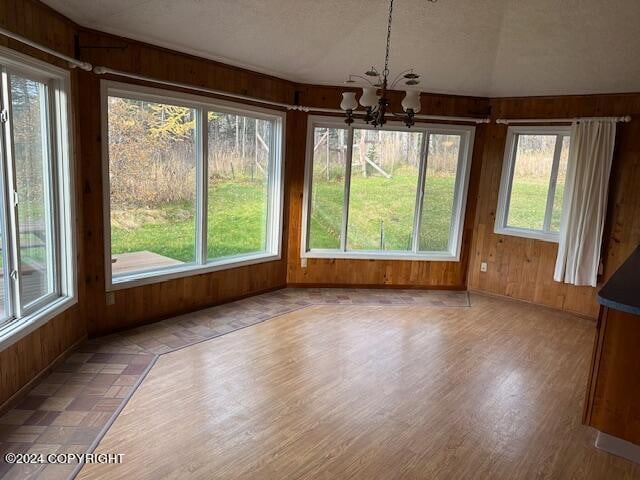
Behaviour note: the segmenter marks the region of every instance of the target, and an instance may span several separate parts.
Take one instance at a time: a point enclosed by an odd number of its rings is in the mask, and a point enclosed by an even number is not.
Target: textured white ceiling
[[[439,0],[436,4],[421,0],[396,0],[392,35],[391,72],[413,66],[423,75],[420,91],[486,96],[513,96],[640,92],[640,0]],[[379,66],[383,63],[388,0],[44,0],[52,7],[85,26],[289,79],[295,81],[320,84],[341,84],[349,73],[360,73],[372,65]]]

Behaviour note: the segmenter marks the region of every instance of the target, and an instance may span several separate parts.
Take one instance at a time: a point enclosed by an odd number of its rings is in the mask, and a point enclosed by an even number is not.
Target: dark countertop
[[[607,307],[619,310],[636,315],[640,315],[640,245],[598,292],[598,299],[599,303]]]

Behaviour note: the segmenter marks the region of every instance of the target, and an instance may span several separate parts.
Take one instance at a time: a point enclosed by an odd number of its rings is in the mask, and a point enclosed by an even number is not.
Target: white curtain
[[[567,174],[565,184],[563,212],[565,216],[562,223],[554,276],[554,280],[571,284],[596,286],[608,192],[608,186],[615,142],[616,124],[614,120],[582,120],[573,123]]]

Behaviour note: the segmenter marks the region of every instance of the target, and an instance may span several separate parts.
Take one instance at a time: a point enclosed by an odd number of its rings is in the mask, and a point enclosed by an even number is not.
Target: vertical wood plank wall
[[[104,286],[103,225],[99,85],[100,78],[92,73],[72,71],[78,212],[79,304],[0,353],[0,403],[12,395],[85,334],[95,335],[126,328],[254,293],[291,284],[334,284],[465,288],[468,283],[471,288],[591,315],[596,313],[594,288],[557,285],[551,278],[556,249],[555,244],[492,234],[506,129],[494,123],[477,127],[466,212],[461,262],[358,261],[354,260],[309,260],[306,270],[301,268],[299,252],[307,115],[303,112],[287,112],[283,258],[277,261],[164,282],[115,292],[115,304],[107,307]],[[296,96],[303,105],[334,108],[339,102],[341,88],[299,84],[115,36],[82,28],[35,0],[7,0],[0,3],[0,25],[71,56],[78,51],[81,59],[92,63],[147,76],[251,95],[280,102],[293,103]],[[503,99],[423,94],[423,110],[431,114],[483,116],[492,111],[492,117],[561,117],[632,114],[640,117],[640,95],[614,95]],[[605,279],[613,272],[640,241],[640,121],[620,126],[611,180],[610,202],[605,237]],[[67,66],[53,58],[0,36],[0,44],[62,66]],[[480,274],[478,263],[488,261],[490,271]]]
[[[493,233],[507,127],[491,123],[488,128],[482,162],[478,205],[470,266],[469,287],[474,289],[507,296],[596,317],[598,310],[594,288],[573,286],[554,282],[552,278],[558,244]],[[617,139],[610,182],[610,193],[604,237],[604,274],[600,281],[605,281],[623,262],[640,242],[640,94],[606,95],[492,99],[492,118],[569,118],[581,116],[633,115],[632,123],[618,123]],[[483,261],[488,262],[488,272],[481,273],[479,264]]]

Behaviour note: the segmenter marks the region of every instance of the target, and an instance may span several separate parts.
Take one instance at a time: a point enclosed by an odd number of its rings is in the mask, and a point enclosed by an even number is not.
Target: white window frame
[[[375,129],[361,120],[356,120],[351,126],[347,126],[342,118],[326,116],[309,116],[308,121],[306,145],[305,174],[303,196],[302,233],[300,254],[302,258],[359,259],[368,259],[422,261],[460,261],[462,236],[464,228],[467,196],[475,133],[475,126],[428,123],[419,123],[409,129],[400,122],[389,122],[376,130],[420,132],[424,134],[422,144],[417,186],[412,237],[412,251],[393,251],[348,250],[347,246],[349,202],[352,154],[353,129]],[[345,189],[340,249],[309,249],[312,180],[313,174],[313,156],[314,134],[316,128],[339,128],[347,131],[347,150],[345,180]],[[452,220],[448,252],[419,251],[419,237],[422,218],[422,209],[428,159],[429,134],[447,134],[460,135],[461,140],[454,193]]]
[[[10,306],[12,314],[11,319],[0,325],[0,351],[5,349],[77,303],[76,272],[76,225],[74,177],[75,168],[73,160],[71,134],[70,76],[68,71],[0,46],[0,66],[4,67],[7,73],[15,73],[47,84],[47,110],[44,114],[48,125],[47,147],[49,155],[50,183],[45,186],[53,212],[51,236],[52,242],[53,271],[48,273],[53,277],[54,292],[24,307],[20,307],[20,290],[21,276],[18,264],[19,252],[10,252],[5,272],[15,272],[11,282],[12,297]],[[9,243],[5,237],[5,249],[11,244],[19,249],[19,241],[16,229],[17,214],[14,202],[14,182],[11,177],[13,149],[11,131],[11,115],[7,113],[7,121],[1,124],[3,132],[0,139],[0,146],[7,168],[3,169],[5,190],[2,194],[5,207],[4,218],[6,237],[13,237]],[[11,111],[9,92],[2,92],[2,108]]]
[[[112,291],[161,282],[173,279],[272,261],[281,259],[284,185],[284,136],[286,117],[285,112],[174,91],[105,80],[101,80],[101,91],[103,194],[105,282],[106,291]],[[196,154],[196,255],[195,263],[137,271],[113,277],[111,258],[111,240],[109,166],[108,99],[111,95],[119,97],[181,106],[196,109],[196,142],[198,146]],[[264,252],[236,255],[212,260],[208,259],[207,246],[208,115],[209,111],[250,116],[254,118],[271,121],[274,128],[271,136],[272,160],[269,165],[267,229],[266,248]]]
[[[571,143],[571,126],[508,126],[507,137],[505,148],[494,230],[496,234],[515,236],[528,238],[557,243],[559,239],[559,233],[550,230],[560,157],[562,149],[562,137],[569,137]],[[548,192],[543,229],[539,230],[514,227],[507,225],[509,209],[517,149],[517,141],[520,135],[556,135],[556,142]],[[564,212],[561,216],[561,223],[564,218]]]

